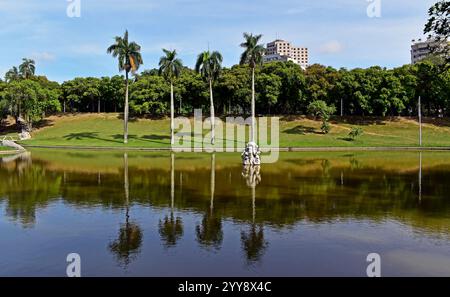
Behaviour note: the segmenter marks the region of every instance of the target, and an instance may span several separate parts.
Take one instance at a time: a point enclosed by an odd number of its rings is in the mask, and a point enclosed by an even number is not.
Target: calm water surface
[[[83,276],[366,276],[367,254],[374,252],[381,254],[382,274],[386,276],[450,276],[450,153],[359,152],[355,153],[284,153],[277,163],[264,165],[259,169],[243,169],[238,154],[115,153],[36,150],[19,156],[0,157],[0,276],[64,276],[66,271],[66,256],[73,251],[81,255]]]

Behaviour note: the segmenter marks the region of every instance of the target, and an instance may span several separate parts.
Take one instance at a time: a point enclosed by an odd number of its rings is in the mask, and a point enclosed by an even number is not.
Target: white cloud
[[[322,45],[319,49],[320,52],[326,54],[333,54],[341,52],[343,50],[343,46],[340,42],[333,40]]]
[[[47,52],[34,52],[31,56],[32,58],[38,62],[47,62],[55,60],[55,58],[56,58],[54,54]]]

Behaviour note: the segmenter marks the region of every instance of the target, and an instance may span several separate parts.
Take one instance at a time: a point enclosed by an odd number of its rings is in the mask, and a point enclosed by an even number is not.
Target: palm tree
[[[209,83],[210,95],[210,102],[211,124],[211,144],[215,145],[214,144],[215,140],[215,131],[214,133],[215,123],[214,105],[213,96],[213,83],[218,77],[222,68],[221,64],[223,60],[222,55],[216,51],[212,52],[208,51],[203,52],[198,56],[195,68],[196,72],[200,73],[205,80]]]
[[[265,50],[263,45],[258,44],[262,36],[263,35],[256,35],[244,33],[245,42],[240,45],[246,50],[241,54],[240,65],[248,64],[252,70],[252,96],[251,109],[252,113],[251,128],[251,142],[254,142],[256,137],[255,136],[255,70],[258,65],[262,64],[263,56]]]
[[[35,75],[35,61],[31,59],[22,58],[23,63],[19,66],[19,72],[21,76],[25,79],[27,79]]]
[[[10,82],[15,81],[20,79],[20,76],[18,68],[15,66],[6,72],[5,76],[5,80],[6,82]]]
[[[170,83],[171,91],[170,107],[171,111],[171,145],[175,144],[174,143],[174,89],[173,84],[174,86],[175,79],[179,77],[182,67],[183,67],[182,62],[178,57],[177,59],[177,54],[176,50],[171,51],[163,49],[165,55],[160,58],[159,64],[160,68],[159,69],[159,74],[163,76],[166,80],[166,81]]]
[[[129,42],[128,37],[128,32],[126,29],[124,37],[116,36],[115,39],[115,43],[110,46],[107,50],[107,53],[112,55],[114,58],[118,58],[119,71],[124,71],[125,69],[126,79],[125,106],[124,107],[124,143],[127,144],[128,142],[128,120],[129,106],[128,102],[129,90],[129,72],[135,73],[143,63],[143,60],[140,52],[142,47],[135,42]]]

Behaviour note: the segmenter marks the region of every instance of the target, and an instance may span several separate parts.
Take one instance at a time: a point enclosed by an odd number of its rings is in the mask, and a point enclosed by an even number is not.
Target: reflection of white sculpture
[[[258,146],[255,142],[249,142],[241,156],[242,156],[243,165],[259,165],[261,164],[260,153],[261,153]]]
[[[251,188],[255,188],[261,181],[260,168],[260,166],[256,166],[246,165],[243,168],[242,175],[246,180],[247,186]]]

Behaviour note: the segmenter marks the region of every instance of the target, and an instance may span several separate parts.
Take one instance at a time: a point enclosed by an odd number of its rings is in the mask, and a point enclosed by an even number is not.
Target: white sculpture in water
[[[243,165],[260,165],[261,163],[260,153],[261,153],[258,146],[255,142],[249,142],[241,156],[242,156]]]
[[[26,131],[21,131],[23,132],[19,133],[19,139],[22,140],[27,140],[31,139],[31,135],[30,133]]]

